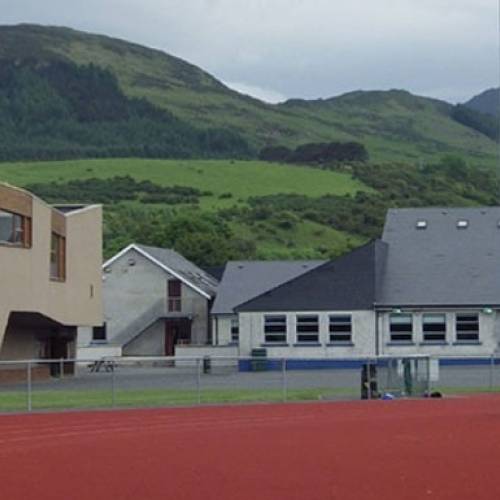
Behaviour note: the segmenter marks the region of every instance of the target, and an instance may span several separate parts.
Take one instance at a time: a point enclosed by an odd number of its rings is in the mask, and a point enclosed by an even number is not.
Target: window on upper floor
[[[351,315],[330,315],[329,320],[329,333],[330,337],[329,339],[330,343],[335,343],[352,342],[352,320]]]
[[[463,313],[459,314],[456,314],[456,342],[475,342],[479,341],[479,314],[475,313]]]
[[[319,319],[318,315],[298,315],[296,319],[296,339],[297,343],[319,343]]]
[[[31,246],[31,219],[27,217],[11,212],[0,210],[0,244],[27,248]]]
[[[180,312],[182,309],[182,284],[180,280],[174,279],[170,279],[168,282],[168,312]]]
[[[264,318],[264,327],[265,343],[287,343],[287,320],[286,315],[266,315]]]
[[[411,342],[413,335],[413,319],[412,314],[390,314],[390,338],[391,342]]]
[[[66,238],[57,234],[53,232],[51,236],[50,268],[50,279],[57,281],[64,281],[66,278]]]
[[[446,314],[424,314],[422,319],[423,339],[425,341],[446,341]]]

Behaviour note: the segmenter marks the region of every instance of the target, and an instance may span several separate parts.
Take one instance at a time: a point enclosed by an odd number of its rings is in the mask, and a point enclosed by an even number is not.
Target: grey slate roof
[[[217,295],[212,310],[212,314],[233,314],[235,307],[281,284],[322,265],[326,261],[233,261],[227,263],[222,279],[219,285]]]
[[[388,244],[387,265],[378,301],[379,305],[465,306],[469,305],[490,306],[500,304],[500,206],[487,208],[449,208],[395,209],[388,212],[382,240]],[[467,220],[469,225],[466,229],[457,229],[457,220]],[[416,223],[420,220],[427,222],[427,229],[416,229]]]
[[[218,282],[215,278],[183,257],[183,256],[171,249],[160,248],[143,245],[135,245],[139,248],[164,265],[169,268],[206,293],[213,297],[217,293]]]
[[[378,239],[334,260],[330,261],[275,288],[237,307],[237,311],[344,311],[372,309],[375,303],[378,283],[385,261],[387,245]]]

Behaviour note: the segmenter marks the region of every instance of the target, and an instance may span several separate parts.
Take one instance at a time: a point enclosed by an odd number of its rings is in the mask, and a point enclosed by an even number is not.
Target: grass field
[[[185,406],[189,406],[201,404],[233,404],[257,402],[282,402],[284,398],[283,389],[204,389],[199,393],[193,389],[136,389],[134,390],[116,390],[114,401],[111,390],[35,390],[32,394],[32,411],[47,410],[55,411],[81,409],[124,408],[139,408]],[[308,389],[288,389],[286,396],[286,401],[313,401],[335,399],[360,399],[359,389],[352,387],[317,387]],[[27,412],[28,402],[27,391],[0,391],[0,413],[13,412]],[[446,396],[496,393],[500,393],[500,387],[453,387],[437,386],[432,389],[437,390]]]
[[[253,402],[278,402],[283,401],[283,391],[279,389],[248,390],[236,389],[205,389],[200,394],[200,400],[196,390],[150,389],[146,390],[117,390],[113,401],[111,391],[101,390],[62,390],[54,391],[46,390],[34,391],[32,395],[32,410],[57,410],[107,408],[115,407],[132,408],[194,405],[199,404],[244,403]],[[287,401],[316,401],[326,396],[340,398],[345,397],[356,398],[358,390],[347,388],[315,388],[307,389],[288,390],[287,395]],[[0,412],[21,411],[27,411],[27,394],[23,391],[5,391],[0,394]]]
[[[255,161],[211,160],[158,160],[136,159],[100,159],[95,160],[60,161],[58,162],[0,163],[0,180],[21,186],[33,183],[64,182],[77,179],[104,178],[129,175],[138,180],[147,180],[163,186],[187,186],[210,191],[214,195],[202,198],[202,206],[207,208],[228,206],[253,196],[262,196],[279,193],[298,193],[314,197],[330,194],[344,195],[370,189],[347,174],[330,171]],[[233,198],[219,199],[220,194],[231,193]]]

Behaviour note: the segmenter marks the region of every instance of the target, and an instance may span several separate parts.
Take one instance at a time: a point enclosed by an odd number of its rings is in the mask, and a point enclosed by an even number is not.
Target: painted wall
[[[100,206],[90,206],[64,215],[30,194],[20,190],[2,185],[2,195],[12,192],[28,199],[31,207],[32,227],[32,248],[22,248],[0,245],[0,347],[3,343],[10,313],[14,311],[39,313],[65,325],[102,325],[101,271],[102,255],[102,211]],[[66,280],[62,282],[51,281],[49,276],[52,223],[54,212],[66,222]],[[0,195],[0,209],[4,199]]]
[[[123,355],[164,355],[165,330],[163,322],[156,323],[159,312],[165,312],[168,296],[168,279],[176,279],[135,250],[131,249],[105,268],[103,275],[104,318],[107,326],[107,340],[111,343],[127,327],[134,322],[138,323],[139,337],[123,348]],[[208,300],[183,282],[181,286],[182,306],[182,313],[192,317],[191,340],[193,344],[205,345],[208,338]],[[79,333],[78,346],[83,349],[92,346],[92,330],[81,329]],[[152,326],[140,335],[140,329],[149,327],[148,326]]]
[[[319,312],[309,311],[307,312],[290,312],[243,313],[239,313],[240,329],[240,340],[239,347],[241,356],[249,356],[254,348],[266,347],[269,357],[320,358],[350,358],[360,356],[375,355],[375,313],[371,311],[339,311]],[[319,315],[319,346],[296,346],[296,316],[301,314],[308,315]],[[352,345],[329,345],[329,314],[350,314],[352,318]],[[272,346],[265,344],[264,327],[264,315],[287,314],[287,346]]]
[[[379,313],[380,340],[379,347],[380,353],[388,355],[423,354],[442,356],[475,356],[489,355],[497,352],[500,338],[500,311],[495,311],[491,314],[485,314],[479,309],[474,311],[470,310],[456,311],[435,310],[429,311],[416,310],[403,312],[411,312],[413,317],[413,341],[409,345],[393,343],[390,336],[390,313]],[[479,342],[457,343],[456,338],[455,318],[456,312],[474,312],[479,313]],[[424,342],[422,319],[424,313],[445,313],[447,326],[446,339],[444,343],[436,343]]]

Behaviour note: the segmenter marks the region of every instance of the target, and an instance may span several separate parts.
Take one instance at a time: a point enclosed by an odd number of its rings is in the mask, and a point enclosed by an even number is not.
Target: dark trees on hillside
[[[309,143],[299,146],[294,151],[282,146],[268,147],[261,150],[259,157],[261,160],[291,163],[314,164],[340,163],[343,162],[364,162],[368,160],[369,156],[367,150],[361,143],[353,142],[332,142],[328,143]]]

